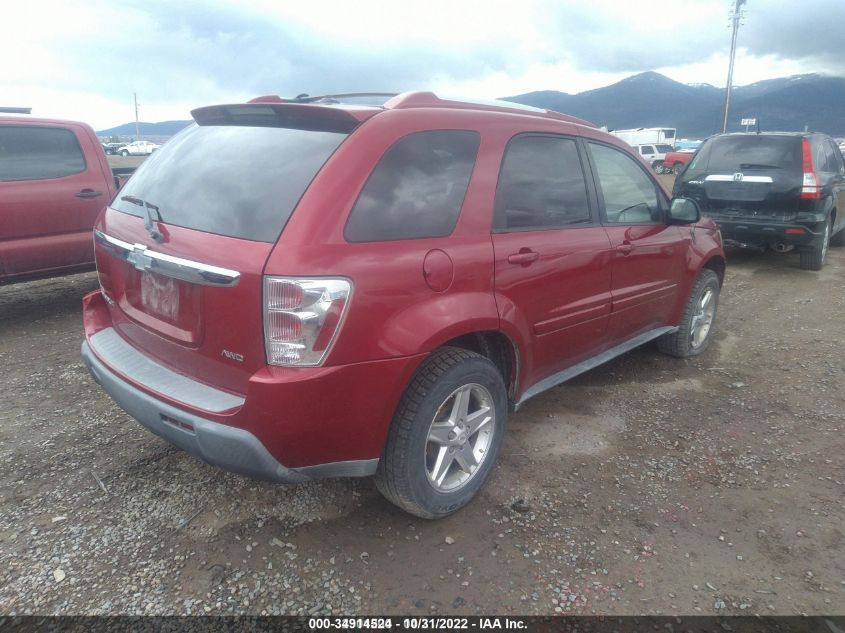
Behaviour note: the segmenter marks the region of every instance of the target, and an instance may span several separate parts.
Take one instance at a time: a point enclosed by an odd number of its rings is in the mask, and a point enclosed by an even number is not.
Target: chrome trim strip
[[[238,284],[240,277],[240,272],[153,251],[142,244],[130,244],[94,229],[95,241],[117,258],[132,265],[138,270],[150,272],[196,284],[221,287],[232,287]]]
[[[679,330],[674,326],[666,326],[645,332],[617,346],[607,350],[593,357],[544,379],[536,383],[526,390],[515,406],[515,411],[530,398],[573,378],[639,346],[661,336]]]
[[[747,176],[743,174],[740,179],[735,178],[735,175],[723,175],[715,174],[706,176],[705,181],[708,182],[731,182],[764,183],[773,184],[773,178],[769,176]]]
[[[111,326],[98,332],[89,338],[89,344],[94,353],[111,369],[155,392],[195,408],[215,413],[220,413],[243,406],[245,398],[212,387],[171,370],[161,365],[139,351],[120,336]]]

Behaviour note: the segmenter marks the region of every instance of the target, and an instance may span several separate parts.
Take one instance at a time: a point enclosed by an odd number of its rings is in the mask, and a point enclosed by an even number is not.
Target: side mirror
[[[701,216],[700,208],[697,202],[693,199],[682,197],[672,198],[669,214],[670,224],[692,224],[698,222]]]

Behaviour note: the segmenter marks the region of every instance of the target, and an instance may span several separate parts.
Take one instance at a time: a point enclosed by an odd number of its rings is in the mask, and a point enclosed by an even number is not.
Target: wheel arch
[[[511,337],[499,330],[485,330],[468,332],[445,341],[437,347],[456,347],[477,353],[489,359],[501,373],[506,386],[509,403],[513,404],[516,399],[521,367],[521,357],[518,345]]]
[[[701,269],[709,269],[716,273],[719,279],[720,287],[723,285],[726,268],[726,261],[724,257],[720,255],[713,255],[704,262]]]

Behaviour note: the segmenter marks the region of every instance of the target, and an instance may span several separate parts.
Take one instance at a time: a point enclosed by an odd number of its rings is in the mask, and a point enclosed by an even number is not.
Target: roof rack
[[[285,103],[323,105],[364,105],[396,110],[415,108],[447,108],[507,112],[553,119],[591,127],[596,127],[593,123],[579,118],[554,111],[502,100],[479,100],[459,98],[442,98],[433,92],[425,91],[399,93],[371,92],[328,94],[317,96],[299,95],[294,98],[284,98],[277,95],[258,96],[247,103]],[[387,98],[377,103],[355,104],[347,102],[350,98]]]
[[[9,114],[31,114],[32,107],[4,107],[0,106],[0,113]]]
[[[270,95],[257,97],[249,101],[249,103],[264,102],[310,103],[315,104],[336,104],[359,105],[372,105],[380,107],[389,99],[395,97],[399,93],[375,92],[360,92],[358,93],[342,93],[311,96],[305,94],[301,94],[293,98],[285,98],[275,95]],[[378,103],[356,104],[349,104],[346,100],[353,99],[365,99],[379,97]]]
[[[502,111],[554,119],[592,127],[596,127],[593,123],[579,118],[554,111],[502,100],[478,100],[458,98],[442,98],[430,91],[422,91],[420,92],[408,92],[400,94],[385,103],[384,107],[388,109],[401,109],[427,107],[434,108],[453,108],[489,111]]]

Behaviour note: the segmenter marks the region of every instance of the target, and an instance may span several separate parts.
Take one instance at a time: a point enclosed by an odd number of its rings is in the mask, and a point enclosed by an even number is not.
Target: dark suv
[[[845,161],[832,137],[816,133],[773,133],[753,134],[743,133],[714,136],[706,140],[674,185],[674,194],[697,200],[703,213],[717,221],[727,244],[747,248],[763,249],[770,248],[782,253],[798,249],[802,269],[820,270],[824,264],[829,243],[836,246],[845,245]]]
[[[681,358],[703,352],[711,338],[725,262],[715,223],[700,219],[696,203],[681,198],[671,202],[650,169],[625,143],[579,119],[532,108],[448,101],[429,93],[406,93],[377,106],[345,105],[338,98],[301,101],[266,96],[248,103],[195,109],[195,123],[146,160],[99,220],[94,232],[101,289],[85,296],[83,357],[95,378],[117,403],[153,432],[206,461],[251,476],[289,483],[322,477],[375,475],[378,487],[392,502],[421,517],[441,517],[461,508],[479,489],[495,464],[509,412],[533,396],[634,347],[656,339],[661,350]]]

